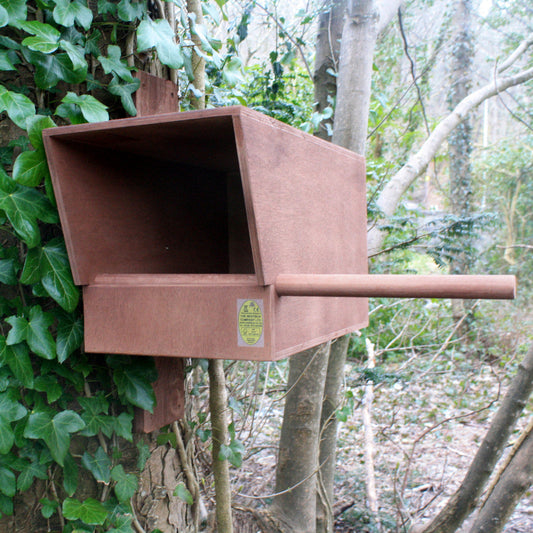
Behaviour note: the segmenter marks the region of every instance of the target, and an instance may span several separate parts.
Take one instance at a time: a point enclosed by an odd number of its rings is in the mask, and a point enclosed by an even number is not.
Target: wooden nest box
[[[367,276],[365,170],[364,158],[243,107],[158,115],[55,128],[44,131],[44,140],[74,279],[83,289],[86,352],[252,360],[276,360],[368,325],[367,295],[391,295],[477,297],[501,297],[514,291],[510,277],[492,282],[442,281],[445,277],[393,277]],[[478,285],[478,293],[467,292]]]

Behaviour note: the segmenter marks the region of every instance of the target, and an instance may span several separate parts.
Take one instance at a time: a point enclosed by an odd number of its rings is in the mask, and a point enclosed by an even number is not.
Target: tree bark
[[[334,479],[336,460],[337,432],[338,426],[335,412],[340,403],[344,377],[344,369],[350,336],[346,335],[335,340],[331,345],[322,404],[320,449],[319,462],[320,466],[319,483],[319,490],[317,496],[317,524],[316,529],[317,533],[331,532],[333,528]]]
[[[333,135],[333,143],[350,149],[357,153],[364,155],[366,142],[370,97],[372,66],[373,57],[378,31],[379,12],[375,0],[351,0],[348,5],[348,11],[342,35],[341,51],[337,90],[337,100],[335,125]]]
[[[223,360],[209,360],[209,389],[210,395],[209,400],[212,430],[212,465],[215,483],[217,533],[233,533],[231,505],[231,490],[228,461],[218,459],[222,444],[228,444],[228,424],[226,415],[227,405]]]
[[[461,485],[442,510],[428,525],[423,528],[422,533],[450,533],[455,532],[475,507],[478,499],[498,460],[513,428],[520,414],[523,410],[533,389],[533,343],[519,367],[518,371],[512,382],[468,471]]]
[[[194,95],[191,101],[195,109],[204,109],[206,104],[205,93],[205,59],[194,50],[192,51],[192,65],[194,76],[193,84],[195,88],[202,95],[200,96]],[[200,0],[187,0],[187,11],[194,16],[194,23],[191,19],[189,23],[192,35],[192,40],[195,46],[196,47],[201,48],[201,40],[194,32],[194,28],[195,24],[203,25],[203,18],[202,5]]]
[[[313,78],[314,86],[314,94],[317,112],[323,112],[336,97],[337,89],[337,80],[334,74],[338,72],[338,65],[344,17],[346,10],[347,0],[324,0],[323,7],[331,6],[330,10],[322,13],[319,18],[319,25],[317,37],[315,60],[315,70]],[[315,135],[328,141],[331,136],[329,132],[333,128],[334,116],[323,121]]]
[[[533,483],[533,427],[530,423],[527,433],[502,474],[481,510],[469,533],[497,533],[501,531],[524,493]]]
[[[277,467],[275,492],[280,494],[276,496],[270,514],[274,516],[279,532],[306,533],[314,530],[316,519],[316,494],[319,448],[320,419],[329,344],[327,343],[292,356],[290,363],[288,389],[284,410]]]

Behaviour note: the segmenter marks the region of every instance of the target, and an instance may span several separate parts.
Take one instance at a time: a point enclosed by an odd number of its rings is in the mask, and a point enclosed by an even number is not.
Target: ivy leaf
[[[25,387],[30,389],[33,388],[34,382],[34,374],[28,348],[26,344],[22,343],[11,346],[7,345],[5,337],[0,336],[0,360],[8,365],[14,375]]]
[[[16,55],[13,55],[13,51],[4,50],[0,50],[0,71],[9,71],[16,70],[15,64],[17,61]],[[2,8],[0,5],[0,11]]]
[[[70,58],[67,53],[44,54],[27,49],[23,49],[22,54],[26,60],[35,66],[35,82],[38,88],[45,89],[50,89],[54,87],[61,81],[71,84],[77,84],[83,82],[87,76],[87,67],[83,68],[75,69]]]
[[[55,501],[50,500],[46,498],[43,498],[38,501],[40,502],[42,506],[41,508],[41,512],[44,518],[50,518],[56,511],[59,505],[59,503]]]
[[[75,285],[72,276],[64,243],[61,239],[54,239],[42,247],[40,263],[40,268],[43,286],[49,295],[65,310],[69,312],[73,311],[77,306],[79,299],[79,290]]]
[[[245,449],[241,442],[233,438],[229,445],[221,444],[219,455],[219,460],[228,460],[234,467],[239,468],[242,464],[242,454],[244,453]]]
[[[21,471],[17,479],[17,489],[22,492],[28,490],[32,485],[35,478],[41,479],[43,480],[48,479],[47,466],[46,464],[42,464],[37,461],[32,461]]]
[[[57,222],[57,214],[46,197],[41,194],[38,190],[20,185],[16,184],[14,190],[8,193],[0,189],[0,209],[4,210],[10,222],[17,233],[26,243],[30,249],[36,246],[40,243],[40,233],[36,221],[37,217],[44,222],[53,223]]]
[[[148,19],[141,22],[137,29],[137,35],[138,51],[141,52],[155,47],[160,61],[171,68],[178,69],[183,66],[183,58],[180,46],[174,40],[174,33],[169,24],[165,19],[161,19],[154,21]]]
[[[123,466],[119,464],[112,469],[111,474],[112,479],[117,482],[114,489],[116,495],[119,502],[128,502],[134,495],[138,487],[138,482],[137,477],[133,474],[127,474],[124,470]]]
[[[9,423],[22,419],[27,413],[27,409],[20,403],[16,400],[12,398],[10,393],[6,392],[4,393],[0,393],[0,419],[1,419]]]
[[[6,515],[12,515],[13,513],[13,500],[3,494],[0,494],[0,512]]]
[[[106,74],[114,73],[120,78],[126,81],[133,81],[133,77],[129,67],[126,62],[121,60],[121,50],[119,46],[113,45],[109,45],[107,51],[109,57],[99,56],[98,59],[101,64],[103,69]]]
[[[15,27],[20,27],[20,23],[25,20],[26,20],[27,14],[26,0],[0,0],[0,6],[7,14],[8,20],[8,24]],[[5,13],[3,16],[5,17]]]
[[[41,256],[41,248],[33,248],[27,251],[26,258],[22,272],[20,278],[20,282],[24,284],[33,284],[39,282],[41,278],[40,266]]]
[[[3,27],[7,25],[9,21],[9,15],[6,9],[1,5],[0,6],[0,27]]]
[[[44,129],[51,128],[56,126],[52,119],[48,116],[36,115],[27,120],[27,124],[28,136],[31,143],[33,147],[37,150],[44,149],[44,146],[42,138],[42,132]]]
[[[20,154],[15,161],[13,169],[13,179],[20,184],[30,187],[35,187],[39,186],[48,173],[48,168],[45,153],[41,150],[35,151],[25,151]]]
[[[189,505],[193,505],[194,504],[194,500],[192,495],[189,490],[185,487],[185,484],[181,482],[176,487],[174,491],[173,495],[178,497],[183,501]]]
[[[66,119],[72,124],[78,124],[87,123],[83,116],[79,107],[73,104],[60,104],[56,109],[55,113],[56,115]]]
[[[82,457],[82,465],[91,472],[96,480],[107,484],[110,482],[111,472],[111,460],[101,446],[97,450],[94,456],[92,456],[87,452],[84,453]]]
[[[145,465],[151,454],[150,449],[148,445],[142,441],[138,441],[137,444],[138,454],[139,452],[137,463],[137,467],[139,471],[144,470]]]
[[[61,40],[59,43],[60,48],[64,50],[67,54],[72,63],[74,70],[87,69],[87,63],[85,57],[85,50],[81,47],[74,44],[69,41],[65,40]]]
[[[51,25],[37,21],[26,21],[20,24],[20,25],[23,30],[33,35],[33,37],[28,37],[23,40],[22,44],[32,50],[46,54],[49,54],[55,51],[59,47],[60,32]]]
[[[32,307],[30,311],[27,332],[27,341],[30,349],[38,355],[49,360],[56,358],[56,345],[52,335],[48,328],[51,326],[54,320],[51,314],[43,312],[40,306],[37,305]]]
[[[86,416],[82,416],[87,425],[87,426],[81,433],[81,435],[86,436],[93,436],[97,435],[100,431],[109,438],[112,436],[114,430],[115,424],[115,418],[107,415],[100,414],[90,418]]]
[[[14,259],[2,259],[0,262],[0,283],[9,285],[13,285],[17,283],[17,279],[15,269],[15,263]]]
[[[126,22],[131,22],[136,19],[140,19],[143,17],[145,5],[141,2],[132,3],[131,0],[121,0],[118,5],[118,9],[117,14],[120,19]]]
[[[28,329],[29,325],[27,320],[23,317],[16,316],[12,316],[5,319],[6,322],[12,326],[12,327],[8,334],[6,341],[6,345],[14,345],[23,342],[27,337]]]
[[[117,436],[121,437],[130,442],[133,442],[132,426],[133,420],[133,415],[123,412],[119,416],[112,419],[114,424],[114,430]]]
[[[156,402],[155,396],[152,385],[143,372],[139,369],[128,367],[114,369],[113,377],[118,390],[119,394],[124,396],[130,403],[147,411],[152,412]]]
[[[80,347],[83,340],[83,320],[79,317],[65,314],[60,316],[57,332],[56,340],[57,344],[57,356],[59,363],[63,363],[74,351]]]
[[[47,397],[47,401],[49,404],[54,402],[59,399],[62,395],[62,388],[57,381],[57,378],[55,378],[50,375],[40,375],[35,380],[35,390],[46,393]]]
[[[8,453],[11,449],[15,441],[15,436],[13,430],[11,426],[6,420],[0,419],[0,454],[4,455]]]
[[[128,114],[132,116],[136,116],[137,112],[135,105],[132,98],[132,93],[138,89],[140,85],[140,79],[132,79],[132,82],[121,83],[116,76],[114,76],[108,87],[110,93],[120,97],[122,105]]]
[[[90,28],[93,17],[91,10],[87,7],[86,2],[82,2],[77,0],[72,1],[68,0],[55,0],[56,6],[53,12],[53,16],[55,21],[62,26],[69,27],[73,26],[76,20],[87,32]]]
[[[242,70],[242,61],[237,56],[232,56],[229,61],[225,63],[222,73],[223,78],[230,87],[234,87],[239,83],[244,81]]]
[[[0,465],[0,490],[5,496],[9,497],[13,497],[16,492],[16,480],[14,472],[8,468]]]
[[[35,114],[35,106],[28,97],[22,94],[7,90],[4,86],[0,85],[0,111],[6,111],[10,119],[18,126],[23,129],[26,129],[26,120]]]
[[[105,521],[109,513],[102,503],[92,498],[88,498],[82,502],[72,498],[68,498],[63,501],[62,509],[64,517],[69,520],[80,520],[86,524],[91,525],[102,525]]]
[[[100,122],[109,120],[108,112],[106,111],[107,107],[92,96],[87,94],[79,95],[69,91],[66,96],[62,100],[63,103],[68,104],[74,104],[79,106],[84,118],[89,122]]]
[[[26,415],[27,411],[25,407],[17,401],[13,399],[9,393],[0,393],[0,454],[5,455],[10,451],[15,441],[15,435],[11,426],[11,423],[21,419]]]
[[[30,414],[24,433],[24,437],[32,439],[42,439],[47,445],[50,453],[56,462],[63,466],[70,444],[70,434],[85,428],[85,424],[79,415],[73,411],[66,410],[58,413],[52,418],[50,413],[42,411],[37,411]]]
[[[68,452],[64,460],[63,477],[63,487],[68,496],[72,496],[76,492],[78,484],[78,466],[76,462]]]
[[[40,242],[40,233],[38,225],[35,219],[30,219],[25,217],[18,211],[14,210],[9,212],[5,212],[13,228],[22,241],[24,241],[29,248],[37,246]]]

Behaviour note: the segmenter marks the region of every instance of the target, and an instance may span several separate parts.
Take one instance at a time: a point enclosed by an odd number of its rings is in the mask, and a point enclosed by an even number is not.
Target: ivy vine
[[[0,229],[2,233],[0,261],[0,516],[12,514],[19,494],[39,487],[41,515],[55,527],[67,532],[132,532],[133,510],[130,502],[139,482],[123,460],[124,447],[133,441],[132,426],[134,407],[151,411],[156,401],[151,384],[157,377],[151,358],[131,358],[120,356],[91,356],[82,352],[83,326],[80,305],[80,293],[73,280],[61,231],[41,132],[56,125],[103,121],[111,117],[137,114],[132,96],[140,84],[134,76],[134,56],[150,61],[156,58],[170,69],[182,69],[186,84],[191,76],[191,53],[184,38],[179,43],[164,14],[150,12],[146,0],[94,1],[79,0],[0,0],[0,122],[3,126],[0,150]],[[80,495],[80,478],[92,477],[95,498]],[[146,445],[139,443],[137,469],[142,469],[148,456]]]

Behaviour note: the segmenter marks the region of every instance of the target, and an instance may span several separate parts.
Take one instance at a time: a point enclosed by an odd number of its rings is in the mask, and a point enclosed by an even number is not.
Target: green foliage
[[[189,490],[186,487],[184,483],[179,483],[176,487],[173,494],[189,505],[193,505],[194,501],[193,497]]]

